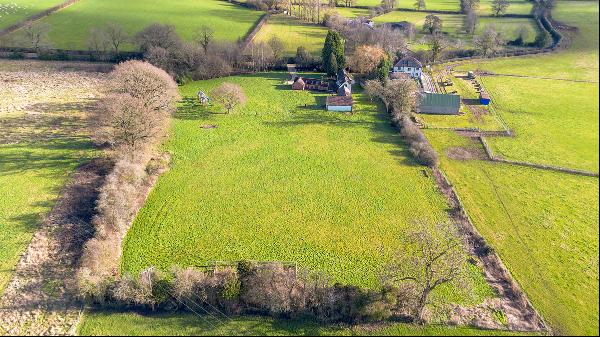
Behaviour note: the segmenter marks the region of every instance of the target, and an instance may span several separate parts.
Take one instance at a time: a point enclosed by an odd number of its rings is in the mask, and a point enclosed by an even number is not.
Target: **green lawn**
[[[442,168],[456,187],[478,229],[493,247],[497,250],[511,272],[524,289],[533,303],[556,332],[568,334],[598,334],[598,179],[487,162],[451,160],[442,154]],[[546,55],[465,63],[456,68],[462,70],[488,70],[496,73],[532,76],[539,78],[479,77],[494,99],[492,110],[503,118],[515,133],[513,138],[486,138],[496,153],[509,158],[598,171],[598,35],[598,2],[586,1],[560,1],[554,15],[555,19],[578,27],[580,32],[572,35],[573,41],[570,49]],[[430,130],[426,134],[441,154],[453,147],[482,147],[451,132]],[[461,122],[448,115],[444,123]],[[565,80],[583,80],[592,82],[574,82]]]
[[[174,264],[185,266],[200,265],[212,260],[237,260],[242,259],[295,261],[302,267],[325,273],[335,281],[371,287],[378,286],[378,275],[394,250],[401,249],[400,231],[417,218],[432,221],[446,221],[446,203],[425,170],[413,162],[398,134],[390,126],[386,116],[360,94],[356,94],[356,113],[352,115],[326,112],[323,108],[324,96],[292,90],[281,84],[287,75],[281,72],[192,83],[182,88],[182,95],[191,99],[199,89],[207,90],[224,81],[239,83],[249,96],[249,104],[230,115],[210,113],[196,106],[184,107],[174,120],[173,135],[167,146],[174,159],[172,170],[163,175],[133,224],[124,243],[123,269],[134,273],[152,265],[167,269]],[[476,284],[473,304],[491,294],[477,270],[472,268],[471,273]],[[466,299],[460,290],[448,288],[441,293],[452,302]],[[217,124],[217,129],[201,129],[202,124]]]
[[[526,292],[534,305],[557,332],[568,334],[593,334],[598,332],[598,191],[598,179],[479,161],[465,161],[451,160],[442,154],[442,167],[456,188],[477,228],[490,244],[500,255],[510,271]],[[426,134],[440,154],[453,147],[481,147],[477,143],[473,143],[451,132],[432,130]]]
[[[289,16],[281,15],[272,15],[266,25],[264,25],[256,36],[254,41],[266,41],[275,35],[284,42],[286,55],[291,56],[295,55],[298,47],[303,46],[312,54],[316,56],[320,56],[327,32],[327,28],[320,25],[307,23]]]
[[[481,81],[494,100],[492,108],[503,117],[518,136],[514,138],[498,138],[490,139],[489,143],[498,154],[513,159],[531,161],[594,171],[598,171],[599,112],[598,101],[598,34],[592,33],[598,31],[598,2],[563,2],[559,5],[554,15],[556,19],[579,27],[579,32],[573,38],[572,48],[556,53],[533,57],[509,58],[490,61],[460,64],[456,69],[467,70],[481,69],[500,74],[511,74],[537,77],[535,78],[521,78],[500,76],[480,77]],[[580,80],[593,82],[573,82],[567,80]]]
[[[86,314],[78,329],[78,334],[83,336],[120,335],[130,335],[134,336],[147,335],[248,335],[274,335],[278,336],[309,335],[378,335],[413,336],[436,335],[462,336],[509,335],[526,335],[512,332],[480,330],[466,327],[449,327],[436,325],[420,326],[408,324],[397,323],[384,327],[373,328],[365,327],[324,326],[313,322],[298,320],[278,320],[256,317],[237,317],[229,319],[217,319],[204,316],[199,317],[192,314],[167,314],[143,315],[132,313],[97,313],[93,312]]]
[[[215,30],[215,39],[233,41],[245,37],[252,29],[264,13],[247,9],[241,6],[218,0],[204,0],[200,1],[188,0],[167,2],[156,0],[130,0],[126,1],[108,0],[99,1],[89,0],[81,0],[75,4],[44,19],[41,21],[50,25],[52,29],[50,37],[55,47],[67,49],[87,49],[87,41],[90,30],[95,27],[99,27],[109,22],[113,22],[122,26],[130,34],[134,34],[150,24],[155,22],[175,25],[179,34],[184,38],[191,39],[198,28],[205,24]],[[130,45],[125,47],[131,49]]]
[[[342,7],[338,7],[335,9],[341,16],[349,18],[362,17],[368,17],[370,13],[369,9],[355,8]]]
[[[34,0],[36,1],[28,0],[0,0],[0,30],[12,25],[27,18],[28,17],[64,2],[64,0]]]

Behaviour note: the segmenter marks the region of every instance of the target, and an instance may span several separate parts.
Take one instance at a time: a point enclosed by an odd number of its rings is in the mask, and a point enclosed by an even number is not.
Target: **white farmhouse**
[[[393,67],[391,72],[396,74],[400,73],[401,74],[407,74],[414,78],[420,78],[422,73],[422,64],[414,57],[410,56],[403,58],[396,63]]]

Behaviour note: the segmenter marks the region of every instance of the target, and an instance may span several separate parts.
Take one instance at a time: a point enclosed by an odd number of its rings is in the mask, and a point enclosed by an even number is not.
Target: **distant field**
[[[319,25],[307,23],[289,16],[281,15],[275,15],[270,17],[266,25],[263,26],[255,37],[255,41],[266,41],[275,35],[284,42],[286,55],[291,56],[295,55],[298,47],[303,46],[312,54],[316,56],[320,56],[327,32],[327,28]]]
[[[204,0],[200,1],[188,0],[168,2],[160,1],[130,0],[126,1],[108,0],[101,1],[87,0],[81,0],[75,4],[42,20],[42,22],[49,24],[52,29],[50,37],[55,47],[69,49],[87,49],[87,41],[90,29],[112,22],[122,25],[128,33],[134,34],[149,24],[156,22],[175,25],[181,36],[187,39],[192,38],[195,31],[202,25],[206,25],[214,29],[216,39],[234,41],[247,35],[264,13],[247,9],[241,6],[218,0]]]
[[[355,115],[323,112],[324,96],[290,90],[281,84],[287,75],[281,72],[192,83],[182,88],[184,97],[192,97],[199,89],[207,90],[224,81],[237,83],[245,87],[250,104],[231,115],[212,114],[196,106],[185,108],[176,116],[172,138],[166,148],[174,154],[173,168],[162,177],[132,226],[125,241],[123,267],[126,271],[137,272],[151,264],[167,269],[174,264],[192,266],[215,260],[233,260],[246,259],[296,261],[300,266],[325,273],[334,281],[376,288],[379,273],[393,251],[402,247],[397,234],[416,217],[440,222],[447,219],[446,202],[422,168],[413,162],[398,135],[378,108],[360,94],[354,94],[358,102]],[[489,295],[489,289],[476,270],[471,271],[477,286],[476,297]],[[460,291],[446,289],[443,296],[458,301],[465,300]],[[206,130],[199,127],[204,124],[217,124],[218,129]]]
[[[12,25],[28,17],[64,2],[66,0],[0,0],[0,30]]]
[[[427,136],[442,155],[442,168],[451,179],[480,232],[498,252],[515,278],[522,286],[536,307],[556,332],[566,334],[596,334],[598,330],[598,225],[598,179],[479,161],[452,160],[444,156],[447,150],[457,147],[482,149],[480,145],[448,131],[429,130]],[[539,78],[494,77],[479,77],[495,101],[491,108],[506,121],[515,132],[515,137],[488,137],[487,140],[497,154],[513,159],[598,171],[598,34],[598,1],[560,1],[553,18],[578,27],[579,32],[566,34],[573,41],[570,49],[546,55],[464,63],[456,68],[462,70],[485,70],[497,73],[530,76]],[[444,121],[434,120],[438,124],[448,126],[455,122],[457,126],[463,122],[448,116]]]
[[[416,336],[438,335],[455,336],[476,336],[529,335],[520,333],[501,331],[482,330],[466,327],[451,327],[436,325],[419,326],[411,324],[395,323],[386,327],[374,328],[327,326],[304,320],[276,320],[268,318],[254,317],[236,317],[226,320],[218,320],[209,318],[205,316],[199,317],[192,314],[168,314],[144,315],[128,313],[87,313],[78,329],[78,335],[88,336],[119,335],[179,335],[183,336],[206,335],[228,336],[235,335],[273,335],[282,336],[307,335],[311,336],[326,335],[350,336],[365,335]]]
[[[338,7],[335,9],[341,16],[349,18],[362,17],[368,17],[370,13],[368,9],[356,8],[340,7]]]
[[[443,11],[460,11],[460,0],[426,0],[426,10]],[[510,5],[507,11],[508,14],[529,14],[533,6],[532,0],[509,0]],[[492,0],[481,0],[478,12],[481,15],[490,15],[492,14],[491,10]],[[399,8],[410,9],[414,9],[414,1],[399,1]]]
[[[518,36],[518,28],[521,26],[528,26],[531,32],[527,42],[531,42],[535,39],[535,35],[538,29],[533,19],[524,18],[488,17],[480,18],[476,31],[476,35],[482,32],[489,26],[493,26],[498,31],[502,33],[505,39],[512,40]],[[399,22],[406,21],[414,24],[418,33],[417,37],[426,36],[423,32],[423,26],[426,16],[430,13],[417,12],[393,11],[389,13],[379,16],[374,19],[375,23]],[[464,15],[459,14],[434,14],[442,20],[443,28],[442,30],[445,35],[453,39],[459,38],[465,40],[469,45],[473,37],[463,32]]]

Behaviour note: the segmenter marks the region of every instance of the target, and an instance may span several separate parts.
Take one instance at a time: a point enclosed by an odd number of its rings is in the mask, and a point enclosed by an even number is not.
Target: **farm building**
[[[420,113],[431,114],[458,114],[460,109],[460,96],[456,95],[433,93],[427,93],[427,92],[423,94],[420,106]]]
[[[408,74],[414,78],[419,78],[422,73],[422,65],[420,61],[413,57],[409,56],[401,59],[392,67],[392,73],[399,73]]]
[[[329,111],[352,112],[353,106],[353,100],[352,96],[329,96],[326,100],[326,109]]]
[[[292,84],[292,90],[303,90],[320,91],[325,92],[329,90],[329,82],[320,79],[296,77]]]
[[[479,97],[480,95],[480,104],[485,105],[489,105],[491,102],[491,98],[487,92],[483,91],[481,91]]]

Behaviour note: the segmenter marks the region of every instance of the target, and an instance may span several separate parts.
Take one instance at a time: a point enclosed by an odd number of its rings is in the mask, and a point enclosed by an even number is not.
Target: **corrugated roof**
[[[421,106],[449,107],[460,108],[460,96],[458,95],[443,94],[433,93],[425,93],[421,102]]]
[[[327,107],[328,106],[352,106],[353,104],[353,100],[351,96],[328,96],[326,100]]]

